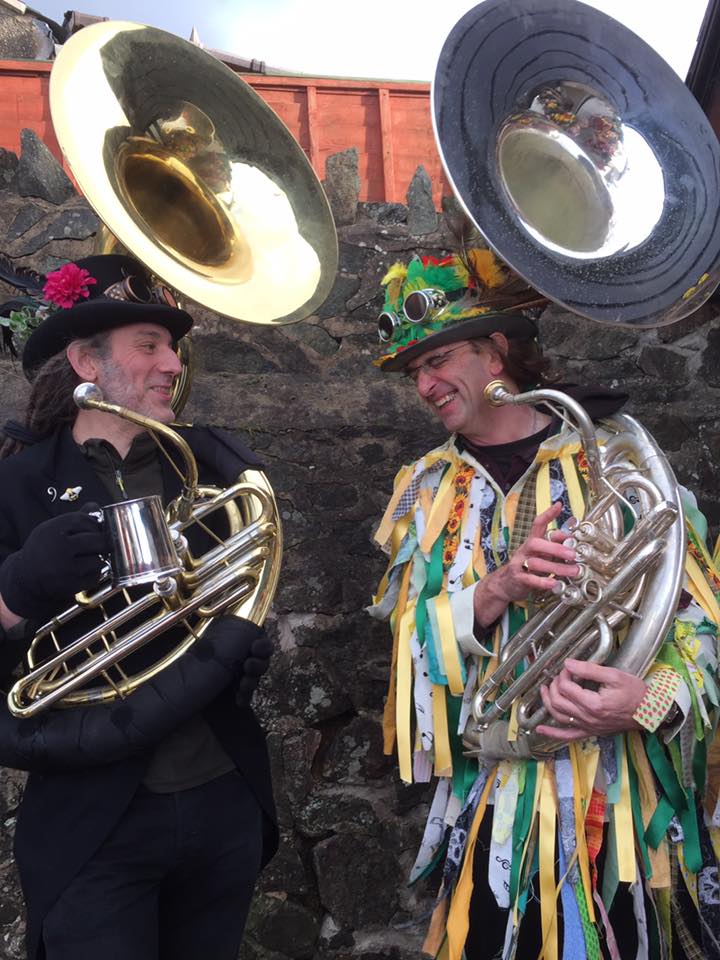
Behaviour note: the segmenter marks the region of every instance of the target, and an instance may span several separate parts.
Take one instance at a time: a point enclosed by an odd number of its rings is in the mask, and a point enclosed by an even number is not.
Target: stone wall
[[[428,788],[401,786],[391,761],[382,754],[381,718],[390,646],[387,631],[362,611],[383,571],[383,560],[370,539],[388,498],[396,468],[442,439],[442,432],[416,399],[411,385],[378,372],[369,362],[377,352],[375,321],[381,303],[377,283],[388,265],[416,251],[438,253],[447,245],[444,221],[427,208],[421,172],[409,208],[396,204],[359,204],[353,221],[339,227],[340,269],[331,295],[317,314],[299,325],[276,329],[242,327],[198,309],[194,341],[199,364],[188,417],[239,432],[264,458],[284,519],[286,547],[281,585],[268,626],[278,651],[255,699],[269,735],[282,833],[281,850],[261,879],[243,950],[244,960],[416,958],[432,903],[435,881],[425,881],[410,889],[405,884],[427,811]],[[550,309],[542,321],[543,344],[574,379],[624,385],[633,398],[629,409],[645,422],[666,449],[681,479],[695,490],[717,534],[720,517],[720,321],[709,306],[676,326],[643,333],[603,328]],[[91,251],[96,220],[79,197],[64,198],[61,184],[53,197],[20,196],[14,158],[0,158],[6,184],[0,195],[0,249],[18,261],[44,271]],[[23,778],[6,770],[0,778],[0,960],[22,957],[22,907],[11,855],[11,835]],[[26,387],[18,364],[0,356],[0,409],[9,413],[22,402]]]

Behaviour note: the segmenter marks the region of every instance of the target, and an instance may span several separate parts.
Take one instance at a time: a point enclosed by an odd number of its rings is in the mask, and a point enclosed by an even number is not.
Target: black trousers
[[[190,960],[236,960],[261,858],[262,844],[262,811],[242,776],[234,771],[201,786],[172,794],[156,794],[140,788],[119,824],[60,897],[44,919],[43,938],[47,960]]]

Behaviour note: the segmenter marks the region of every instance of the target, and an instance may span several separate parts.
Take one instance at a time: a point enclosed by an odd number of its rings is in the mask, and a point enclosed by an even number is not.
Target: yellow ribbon
[[[506,497],[504,506],[505,510],[505,515],[507,526],[511,533],[514,528],[515,519],[520,498],[519,492],[512,492]]]
[[[539,861],[541,918],[543,945],[539,960],[558,960],[558,941],[555,868],[555,846],[557,807],[551,772],[546,765],[543,777],[540,801]]]
[[[615,827],[615,834],[617,850],[618,878],[620,882],[634,883],[636,879],[636,865],[634,851],[635,847],[627,753],[623,744],[620,751],[619,775],[621,779],[619,802],[614,805]]]
[[[536,485],[536,509],[537,515],[548,509],[551,505],[551,498],[550,479],[549,462],[545,462],[540,467],[537,474]]]
[[[720,624],[720,608],[714,594],[697,561],[691,554],[687,552],[686,559],[686,570],[689,580],[689,591],[709,618],[717,624]]]
[[[401,542],[407,531],[410,521],[409,516],[399,520],[395,525],[392,531],[391,538],[391,542],[390,561],[378,587],[376,595],[373,598],[373,604],[376,605],[382,600],[386,592],[389,582],[390,576],[394,567],[394,561],[399,549]],[[398,610],[397,604],[394,611]]]
[[[446,592],[442,592],[433,600],[438,623],[444,665],[450,691],[453,695],[460,696],[464,694],[464,686],[458,645],[456,639],[450,599],[450,595]]]
[[[411,705],[412,701],[412,659],[410,643],[412,632],[414,628],[414,606],[410,605],[405,610],[400,618],[398,633],[397,701],[396,702],[396,723],[399,770],[401,778],[406,783],[412,783]]]

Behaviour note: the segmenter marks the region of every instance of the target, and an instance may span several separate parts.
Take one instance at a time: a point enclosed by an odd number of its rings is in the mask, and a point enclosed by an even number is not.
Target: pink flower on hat
[[[86,269],[81,268],[73,263],[68,263],[61,268],[47,275],[46,282],[43,288],[45,299],[54,306],[66,309],[70,308],[82,298],[88,298],[89,294],[88,286],[97,282]]]

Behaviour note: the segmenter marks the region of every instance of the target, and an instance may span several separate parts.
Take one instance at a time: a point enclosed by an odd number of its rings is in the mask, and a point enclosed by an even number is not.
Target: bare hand
[[[561,502],[557,502],[535,518],[528,538],[514,553],[508,562],[478,583],[474,595],[475,618],[483,625],[491,624],[512,602],[525,600],[533,591],[553,592],[559,589],[557,578],[573,578],[579,576],[575,550],[564,546],[562,542],[570,536],[562,531],[547,532],[549,526],[560,514],[562,507]]]
[[[548,685],[543,685],[540,690],[544,705],[559,726],[539,725],[535,731],[540,735],[563,741],[579,740],[595,736],[606,736],[642,728],[633,718],[633,714],[646,693],[647,685],[644,680],[622,670],[575,659],[567,659],[561,672]],[[591,690],[579,685],[582,680],[591,681],[599,685],[598,690]]]

